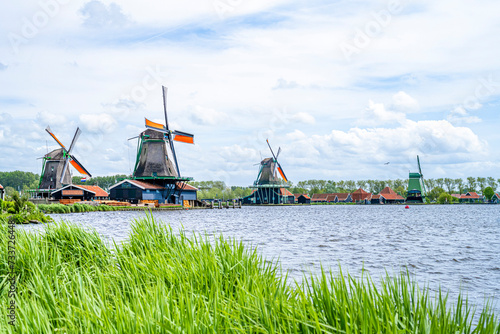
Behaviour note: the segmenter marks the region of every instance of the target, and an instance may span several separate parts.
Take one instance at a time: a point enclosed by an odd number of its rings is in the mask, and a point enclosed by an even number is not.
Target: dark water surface
[[[410,210],[401,206],[349,206],[332,205],[326,206],[247,207],[241,209],[165,211],[157,211],[153,213],[156,218],[171,225],[175,232],[182,228],[188,233],[214,234],[237,239],[250,246],[256,246],[261,254],[268,260],[279,259],[282,268],[289,271],[290,277],[301,280],[304,272],[319,273],[320,264],[337,272],[339,263],[343,271],[358,277],[364,267],[376,282],[387,272],[393,274],[407,268],[415,276],[420,287],[428,284],[431,289],[437,291],[438,287],[450,292],[452,302],[459,291],[466,292],[471,303],[482,306],[486,298],[495,297],[495,314],[500,315],[500,205],[457,205],[411,206]],[[99,212],[52,215],[56,220],[63,219],[95,228],[101,235],[116,241],[126,240],[133,219],[145,216],[144,212],[123,212]],[[38,229],[40,225],[22,228]]]

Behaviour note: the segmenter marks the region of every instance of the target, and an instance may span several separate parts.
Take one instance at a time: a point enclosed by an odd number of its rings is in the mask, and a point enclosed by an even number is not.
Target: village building
[[[294,194],[295,199],[295,203],[300,204],[310,204],[311,202],[311,198],[306,194]]]
[[[295,196],[287,189],[282,187],[280,188],[275,188],[271,186],[269,187],[260,187],[257,189],[253,190],[251,194],[247,196],[242,199],[242,204],[295,204]]]
[[[479,195],[475,192],[468,192],[466,193],[461,195],[460,199],[460,203],[478,203],[484,201],[484,196],[481,196]]]
[[[313,194],[311,201],[313,203],[327,203],[352,202],[352,198],[350,193],[325,193],[321,194]]]
[[[406,199],[402,197],[389,187],[385,187],[379,194],[380,196],[380,200],[379,200],[381,204],[395,204],[404,203]]]
[[[98,186],[78,185],[72,184],[63,187],[52,192],[51,191],[51,195],[54,199],[59,200],[89,201],[98,200],[105,200],[109,198],[109,194]]]
[[[372,196],[372,194],[363,190],[364,189],[360,188],[359,189],[355,191],[351,194],[352,200],[352,201],[356,203],[360,203],[369,204]]]
[[[370,204],[381,204],[380,200],[381,196],[382,195],[372,195],[370,199]]]
[[[193,206],[197,200],[197,193],[198,189],[183,182],[179,182],[175,184],[175,191],[164,186],[140,180],[126,179],[110,187],[110,197],[112,200],[129,202],[135,204],[145,201],[161,204],[171,203],[172,204],[188,204],[189,206]]]
[[[497,193],[495,193],[492,198],[491,201],[493,203],[498,203],[496,204],[500,203],[500,195]]]
[[[312,195],[311,200],[312,203],[318,203],[327,202],[327,197],[332,194],[322,193],[316,193]]]

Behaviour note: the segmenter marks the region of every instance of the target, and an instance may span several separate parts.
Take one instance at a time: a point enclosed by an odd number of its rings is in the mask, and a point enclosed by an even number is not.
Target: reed
[[[336,274],[323,272],[318,276],[309,275],[301,284],[290,282],[276,263],[267,261],[254,249],[247,248],[240,242],[223,238],[194,235],[188,237],[183,231],[176,233],[168,226],[149,217],[134,221],[128,242],[118,245],[105,243],[95,231],[64,222],[48,225],[44,233],[32,233],[18,229],[16,240],[17,253],[16,268],[18,272],[17,325],[15,329],[8,325],[5,317],[0,317],[0,332],[21,333],[295,333],[500,333],[499,321],[487,307],[474,319],[474,309],[461,297],[451,305],[446,295],[441,293],[432,298],[427,289],[420,290],[406,272],[392,278],[387,275],[377,287],[368,276],[357,279],[340,271]],[[7,301],[6,290],[7,256],[3,251],[0,255],[0,292],[1,308],[5,310]],[[6,247],[6,227],[4,221],[0,230],[2,247]]]

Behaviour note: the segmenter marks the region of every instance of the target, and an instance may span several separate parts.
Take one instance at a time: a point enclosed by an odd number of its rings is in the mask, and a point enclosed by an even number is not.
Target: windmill
[[[163,92],[163,101],[164,107],[165,125],[145,119],[145,127],[148,128],[138,136],[129,139],[139,138],[136,163],[134,168],[133,177],[138,179],[175,178],[181,178],[179,167],[175,151],[174,141],[186,143],[194,144],[194,135],[176,130],[170,130],[167,115],[166,98],[167,88],[162,86]]]
[[[408,191],[406,201],[409,202],[424,203],[426,195],[426,191],[424,179],[420,163],[419,157],[417,154],[418,173],[409,172]]]
[[[281,150],[279,147],[276,156],[268,140],[266,140],[267,143],[273,157],[266,158],[261,160],[257,178],[251,188],[256,190],[251,195],[244,198],[243,201],[250,204],[278,204],[289,203],[293,195],[285,188],[289,188],[288,180],[278,160]]]
[[[76,158],[72,153],[72,151],[81,133],[81,131],[78,127],[69,148],[69,149],[65,147],[52,131],[48,125],[46,130],[53,139],[58,143],[61,148],[52,151],[46,154],[43,158],[43,166],[39,185],[39,189],[48,189],[55,190],[72,183],[71,178],[71,172],[68,163],[72,165],[75,169],[83,175],[91,176],[90,174]]]
[[[193,179],[189,177],[182,177],[181,174],[175,150],[174,141],[185,143],[194,144],[194,135],[189,133],[170,129],[167,114],[167,105],[166,100],[167,88],[162,86],[165,124],[157,123],[145,118],[145,125],[146,129],[138,136],[129,139],[138,138],[137,155],[133,173],[132,180],[138,181],[141,187],[156,187],[154,191],[162,194],[155,198],[151,193],[140,194],[138,193],[127,195],[126,199],[131,200],[144,200],[152,198],[160,203],[178,203],[185,194],[183,192],[187,185],[186,182]],[[119,191],[128,192],[128,190],[117,188],[111,192],[111,196],[115,196]]]
[[[280,184],[282,183],[277,174],[277,170],[281,176],[282,180],[287,184],[288,180],[285,175],[281,166],[278,161],[278,157],[282,149],[279,147],[276,156],[272,149],[268,140],[266,139],[268,145],[272,155],[272,157],[261,160],[260,165],[259,173],[257,179],[254,183],[254,185],[275,184]]]

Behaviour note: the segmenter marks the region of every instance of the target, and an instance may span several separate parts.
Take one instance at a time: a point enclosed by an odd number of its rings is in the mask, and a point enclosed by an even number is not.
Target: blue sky
[[[131,173],[137,143],[126,140],[143,130],[144,117],[163,122],[161,85],[167,86],[170,127],[195,134],[195,146],[180,144],[176,146],[182,174],[200,180],[223,180],[229,185],[249,185],[256,178],[259,159],[271,155],[264,140],[269,139],[276,150],[281,146],[280,162],[292,183],[308,179],[405,179],[409,170],[416,170],[416,154],[420,155],[426,178],[481,176],[499,177],[500,47],[497,42],[500,28],[497,17],[500,4],[494,1],[467,2],[394,0],[388,1],[288,1],[210,0],[136,2],[44,0],[1,5],[0,22],[0,170],[23,170],[40,173],[41,167],[39,157],[57,146],[44,130],[48,124],[64,143],[69,143],[77,125],[83,130],[74,153],[93,175]]]

